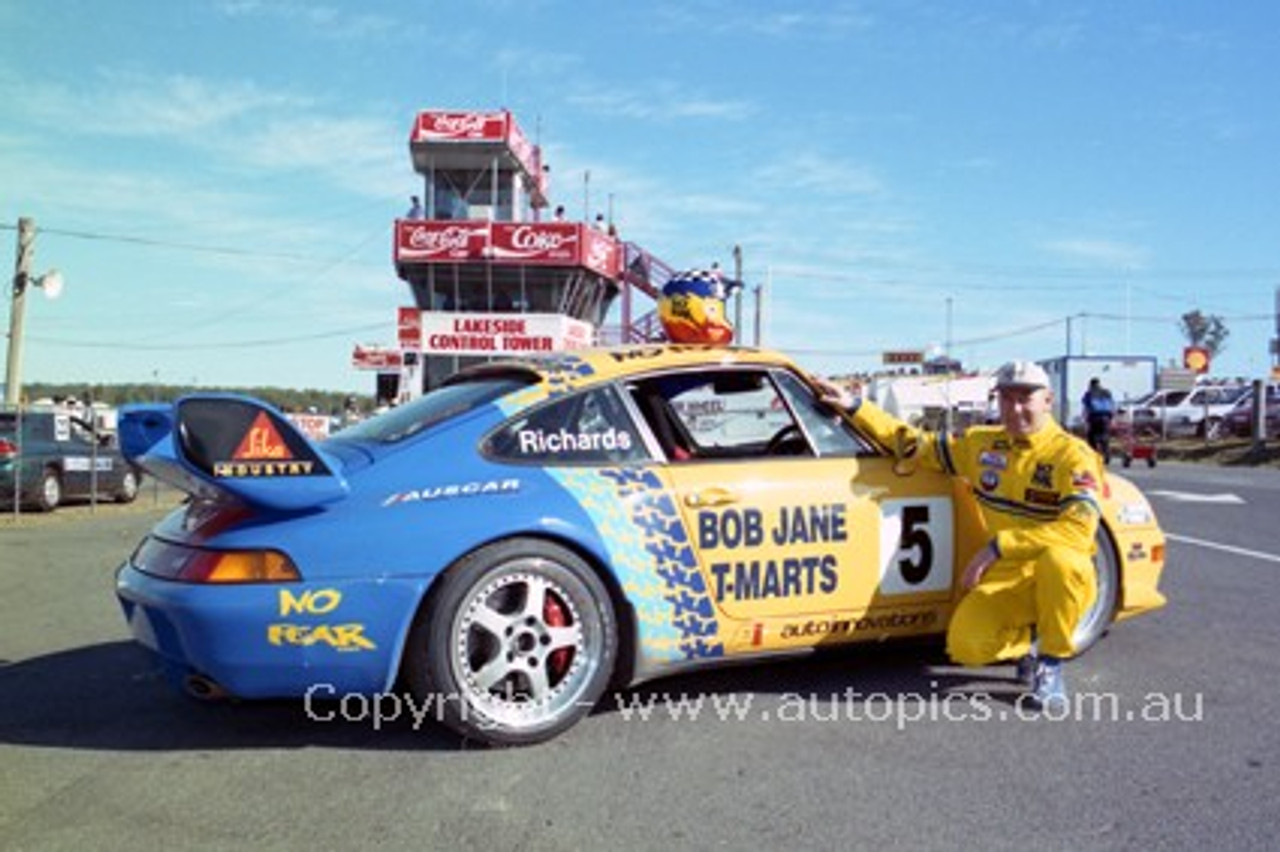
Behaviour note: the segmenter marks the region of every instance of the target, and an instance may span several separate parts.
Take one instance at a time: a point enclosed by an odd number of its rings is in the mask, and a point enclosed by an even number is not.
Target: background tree
[[[1229,335],[1229,331],[1220,317],[1215,315],[1205,315],[1198,308],[1182,315],[1179,326],[1182,333],[1190,345],[1201,347],[1207,350],[1211,356],[1215,356],[1225,348],[1225,340]]]

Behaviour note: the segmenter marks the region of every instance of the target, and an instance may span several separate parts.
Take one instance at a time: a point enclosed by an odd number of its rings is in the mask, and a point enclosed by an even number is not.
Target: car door
[[[727,368],[719,371],[669,375],[633,386],[639,409],[652,413],[654,395],[662,399],[672,422],[654,429],[675,446],[664,469],[714,607],[737,628],[723,632],[729,652],[941,630],[953,595],[956,519],[951,481],[936,475],[898,476],[891,460],[876,455],[839,416],[820,407],[806,384],[787,370]]]

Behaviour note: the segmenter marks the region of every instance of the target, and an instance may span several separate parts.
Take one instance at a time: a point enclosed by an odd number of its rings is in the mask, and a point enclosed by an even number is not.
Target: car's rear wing
[[[257,506],[282,510],[303,510],[342,499],[350,491],[338,460],[318,448],[280,412],[262,401],[232,394],[197,394],[181,398],[173,404],[140,404],[121,406],[118,427],[121,449],[127,459],[149,474],[200,499],[233,499]]]

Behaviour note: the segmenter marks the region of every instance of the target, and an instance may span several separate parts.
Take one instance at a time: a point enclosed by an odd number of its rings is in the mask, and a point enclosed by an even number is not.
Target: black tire
[[[1094,561],[1097,585],[1097,593],[1094,603],[1082,617],[1073,636],[1073,642],[1077,654],[1083,653],[1095,644],[1109,629],[1114,620],[1119,599],[1120,581],[1119,559],[1110,535],[1101,525],[1097,531]]]
[[[1122,466],[1125,468],[1130,468],[1132,461],[1132,456],[1126,454],[1122,456]]]
[[[114,496],[117,502],[126,504],[131,503],[137,498],[139,490],[139,479],[137,473],[131,468],[127,468],[122,476],[121,482]]]
[[[36,496],[35,506],[40,512],[52,512],[62,503],[63,492],[60,474],[57,470],[50,468],[44,470],[41,476],[40,486]]]
[[[591,710],[610,680],[617,653],[617,624],[609,592],[589,564],[572,552],[543,540],[520,538],[484,546],[451,566],[414,620],[401,667],[410,691],[418,702],[434,701],[438,718],[466,737],[497,745],[531,744],[551,739],[573,726]]]

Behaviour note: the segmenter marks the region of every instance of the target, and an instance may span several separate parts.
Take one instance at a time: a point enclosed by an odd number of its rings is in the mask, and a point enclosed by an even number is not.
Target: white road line
[[[1145,492],[1149,495],[1163,496],[1176,502],[1222,504],[1245,504],[1244,500],[1235,494],[1229,493],[1215,494],[1193,493],[1163,490],[1152,490]]]
[[[1271,554],[1185,536],[1170,533],[1166,533],[1166,539],[1181,542],[1230,553],[1241,555],[1266,561],[1280,563],[1280,555]]]

